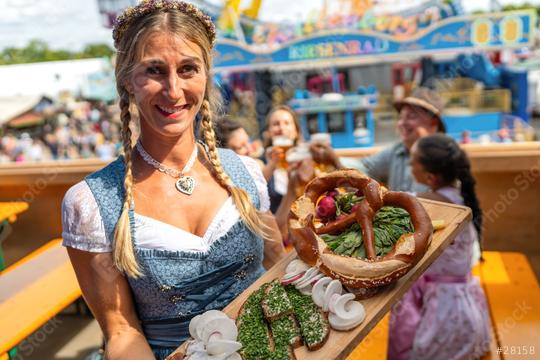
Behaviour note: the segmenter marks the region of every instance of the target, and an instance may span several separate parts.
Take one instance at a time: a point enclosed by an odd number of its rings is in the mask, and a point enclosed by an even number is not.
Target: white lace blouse
[[[155,219],[134,213],[136,237],[136,244],[141,247],[177,251],[185,251],[206,252],[214,241],[226,234],[239,219],[239,213],[230,196],[222,206],[211,223],[203,237],[200,237],[182,229]],[[62,206],[63,245],[81,250],[92,252],[112,252],[112,245],[106,237],[103,222],[95,199],[86,181],[81,181],[70,188],[65,195]],[[240,156],[240,158],[255,182],[259,195],[261,212],[268,212],[270,204],[266,182],[258,163],[250,157]],[[182,241],[178,241],[181,237]]]

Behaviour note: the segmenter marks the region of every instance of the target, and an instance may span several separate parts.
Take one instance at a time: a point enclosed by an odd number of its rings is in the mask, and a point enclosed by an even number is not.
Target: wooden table
[[[8,235],[11,229],[9,224],[15,222],[17,215],[27,210],[29,206],[27,202],[0,202],[0,271],[2,271],[5,267],[3,251],[1,245],[2,243]]]
[[[326,344],[319,350],[310,353],[304,346],[295,349],[296,358],[300,360],[306,359],[315,360],[345,359],[366,336],[413,284],[416,280],[434,261],[461,231],[471,217],[470,209],[456,205],[427,200],[421,200],[432,220],[444,220],[446,225],[444,229],[438,231],[434,234],[432,242],[425,255],[415,267],[393,285],[371,298],[361,301],[366,311],[366,318],[363,323],[353,330],[346,332],[339,332],[332,330]],[[249,295],[263,284],[283,275],[287,265],[297,254],[293,251],[268,271],[223,310],[228,316],[235,319],[240,308]]]

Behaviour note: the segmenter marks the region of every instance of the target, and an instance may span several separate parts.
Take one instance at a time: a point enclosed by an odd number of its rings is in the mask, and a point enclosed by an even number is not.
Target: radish
[[[238,342],[229,340],[217,340],[215,341],[211,341],[207,344],[206,348],[208,355],[221,355],[226,357],[234,353],[239,350],[242,346],[242,344]]]
[[[317,217],[321,219],[329,219],[334,217],[336,213],[336,205],[335,200],[333,197],[329,196],[325,196],[319,203],[316,212]]]
[[[281,283],[284,285],[288,285],[301,278],[302,278],[305,272],[303,272],[298,274],[290,276],[287,273],[282,279]]]
[[[323,311],[327,312],[329,310],[328,307],[332,295],[337,294],[341,295],[343,288],[342,289],[342,284],[337,280],[332,280],[328,285],[326,288],[323,299]]]
[[[312,294],[312,298],[315,304],[320,307],[322,308],[324,304],[324,294],[328,285],[332,280],[332,278],[328,277],[323,277],[316,282],[313,287]]]
[[[357,326],[364,320],[366,315],[364,306],[359,302],[354,300],[355,296],[349,293],[336,297],[332,296],[332,311],[328,317],[329,322],[332,328],[343,331],[349,330]]]

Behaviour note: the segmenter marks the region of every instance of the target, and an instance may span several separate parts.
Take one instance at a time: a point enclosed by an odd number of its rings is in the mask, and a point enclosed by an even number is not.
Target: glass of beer
[[[285,169],[286,171],[287,167],[286,152],[293,147],[294,143],[293,139],[291,139],[286,136],[274,136],[272,139],[272,143],[273,147],[279,148],[283,150],[280,156],[277,166],[277,168]]]
[[[297,168],[299,179],[299,183],[295,189],[295,193],[297,197],[301,196],[304,192],[305,187],[307,184],[315,175],[313,167],[312,155],[307,144],[302,144],[298,146],[293,148],[288,151],[286,155],[286,159],[288,164],[292,164],[300,162],[303,163]]]

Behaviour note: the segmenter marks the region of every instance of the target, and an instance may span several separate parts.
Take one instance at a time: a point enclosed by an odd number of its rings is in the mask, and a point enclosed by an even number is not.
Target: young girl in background
[[[475,192],[475,181],[471,173],[469,160],[464,152],[454,140],[441,134],[421,138],[412,148],[411,165],[413,175],[417,181],[430,187],[432,192],[417,195],[421,197],[468,206],[472,209],[473,219],[440,256],[420,278],[391,312],[388,359],[478,359],[488,352],[490,343],[489,318],[485,296],[477,278],[470,276],[473,260],[473,248],[479,240],[482,224],[482,214]]]

